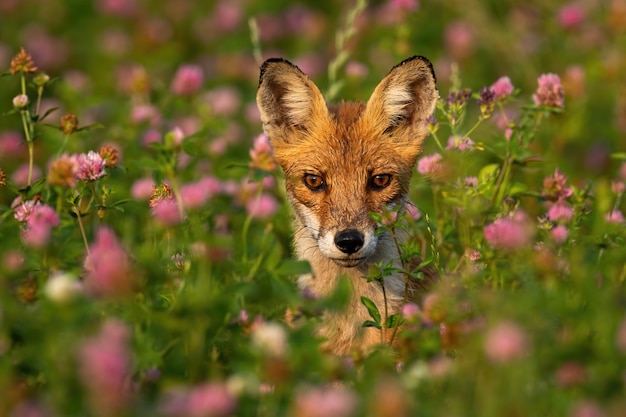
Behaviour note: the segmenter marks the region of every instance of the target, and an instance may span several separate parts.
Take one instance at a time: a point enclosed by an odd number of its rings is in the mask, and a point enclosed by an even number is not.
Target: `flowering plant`
[[[86,8],[55,0],[0,3],[0,67],[6,71],[0,90],[0,351],[0,417],[51,416],[370,416],[529,415],[616,416],[624,414],[626,327],[624,310],[626,157],[622,141],[626,126],[623,78],[623,5],[618,1],[601,7],[592,2],[555,5],[537,1],[458,4],[410,1],[356,2],[337,31],[338,1],[269,6],[258,2],[151,2],[100,0]],[[393,63],[418,52],[433,60],[441,98],[428,126],[431,135],[417,164],[406,213],[385,213],[377,218],[381,229],[411,234],[410,242],[400,247],[403,273],[420,280],[420,267],[436,268],[442,281],[418,303],[406,303],[397,316],[387,317],[363,297],[371,318],[365,325],[393,333],[394,348],[381,343],[371,354],[336,358],[323,354],[313,330],[318,315],[343,308],[350,298],[351,284],[341,280],[331,297],[319,298],[296,290],[293,277],[310,272],[308,264],[292,260],[290,214],[268,138],[262,134],[254,100],[257,72],[265,50],[278,51],[321,82],[328,67],[327,98],[361,99]],[[284,316],[297,310],[311,319],[296,328],[286,326]],[[391,265],[377,265],[363,278],[382,282]]]

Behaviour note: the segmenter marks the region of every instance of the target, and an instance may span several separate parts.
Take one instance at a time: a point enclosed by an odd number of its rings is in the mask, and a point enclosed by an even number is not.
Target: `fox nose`
[[[363,246],[364,242],[364,238],[362,234],[358,231],[353,229],[347,229],[340,232],[335,236],[334,241],[335,244],[340,251],[347,254],[351,254],[355,253]]]

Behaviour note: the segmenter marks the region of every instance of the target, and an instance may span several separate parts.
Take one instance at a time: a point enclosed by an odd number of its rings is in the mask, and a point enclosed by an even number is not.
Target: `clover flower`
[[[64,115],[60,119],[59,125],[59,129],[64,135],[69,135],[73,133],[77,130],[78,124],[78,117],[74,114],[69,113]]]
[[[109,319],[104,324],[98,334],[83,341],[79,348],[78,355],[79,376],[87,391],[89,403],[93,414],[106,416],[121,415],[131,397],[131,390],[128,383],[132,372],[131,362],[132,356],[130,349],[130,329],[124,324],[114,319]]]
[[[36,66],[35,66],[33,61],[31,55],[26,52],[22,47],[19,53],[13,57],[10,63],[10,68],[9,72],[13,75],[17,73],[32,73],[38,70]]]
[[[76,178],[85,181],[93,181],[97,180],[106,174],[105,167],[105,160],[97,153],[93,151],[90,151],[86,154],[79,154],[76,158]]]
[[[492,362],[499,363],[507,363],[522,357],[529,351],[529,344],[527,335],[517,323],[509,322],[503,322],[490,329],[486,336],[484,348],[487,356]]]
[[[202,68],[199,65],[187,64],[179,67],[173,78],[171,86],[171,90],[175,95],[184,96],[189,96],[194,94],[200,90],[204,81],[204,76]]]
[[[443,170],[442,159],[442,155],[438,153],[434,153],[434,154],[422,157],[418,162],[417,166],[417,170],[420,174],[428,176],[432,176],[439,173]]]
[[[538,79],[538,87],[536,91],[533,95],[533,98],[535,105],[542,106],[546,106],[562,108],[564,107],[564,91],[559,76],[555,74],[549,73],[547,74],[542,74]]]
[[[505,76],[502,76],[492,84],[490,88],[493,92],[496,100],[502,100],[511,95],[514,91],[514,87],[509,77]]]
[[[101,227],[96,232],[94,241],[89,248],[89,253],[85,259],[83,265],[85,270],[84,283],[86,292],[96,297],[113,297],[126,295],[132,293],[134,281],[130,258],[122,246],[117,237],[112,229],[105,227]]]
[[[494,248],[509,251],[530,247],[531,242],[534,235],[534,229],[525,213],[518,211],[511,216],[498,219],[484,228],[484,235],[487,242]]]
[[[52,162],[48,170],[47,181],[49,184],[64,187],[74,187],[76,184],[77,162],[76,157],[63,154]]]

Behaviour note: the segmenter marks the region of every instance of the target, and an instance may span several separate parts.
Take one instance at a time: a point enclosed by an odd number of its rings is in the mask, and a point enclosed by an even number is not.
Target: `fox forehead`
[[[328,175],[335,173],[342,173],[354,176],[358,172],[369,174],[391,173],[405,177],[411,170],[414,161],[402,153],[402,148],[394,146],[393,138],[379,135],[380,129],[362,115],[365,104],[360,102],[343,102],[328,107],[330,117],[315,125],[305,132],[295,129],[288,133],[289,139],[274,147],[274,155],[287,174],[306,172]]]

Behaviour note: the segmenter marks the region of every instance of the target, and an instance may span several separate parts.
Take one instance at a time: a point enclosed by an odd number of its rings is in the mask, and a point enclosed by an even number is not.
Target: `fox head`
[[[415,56],[400,63],[379,83],[366,103],[344,103],[328,106],[319,89],[298,67],[283,59],[269,59],[262,65],[257,100],[263,126],[273,148],[275,157],[285,173],[287,194],[295,212],[299,238],[310,240],[300,249],[305,259],[308,248],[317,247],[323,256],[343,267],[354,267],[375,259],[384,236],[375,233],[378,226],[368,213],[381,213],[389,209],[402,209],[406,202],[412,171],[427,133],[426,119],[433,113],[438,95],[432,64],[424,57]]]

